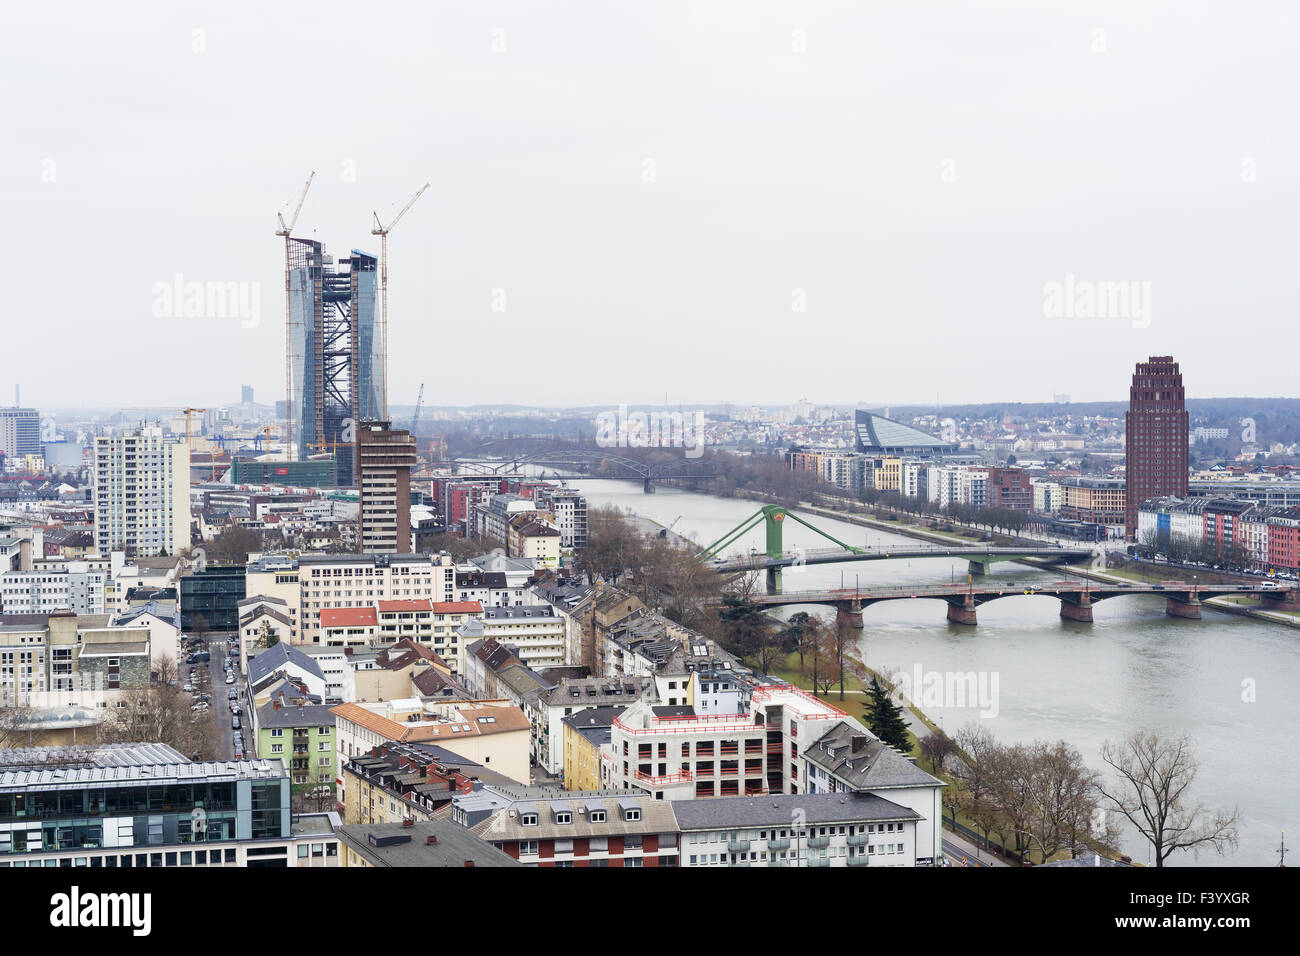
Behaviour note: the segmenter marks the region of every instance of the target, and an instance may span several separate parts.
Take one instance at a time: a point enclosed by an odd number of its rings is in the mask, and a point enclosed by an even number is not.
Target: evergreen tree
[[[882,741],[906,754],[910,753],[911,747],[901,709],[890,697],[888,692],[881,685],[877,677],[873,675],[868,691],[867,711],[865,718],[869,730]]]

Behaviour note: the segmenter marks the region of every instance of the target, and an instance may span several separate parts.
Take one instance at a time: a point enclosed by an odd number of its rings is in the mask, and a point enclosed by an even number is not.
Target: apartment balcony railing
[[[733,861],[728,864],[732,867],[742,867],[747,868],[751,866],[751,863],[748,861]]]
[[[638,770],[633,772],[633,779],[654,786],[662,786],[688,782],[693,779],[692,774],[688,771],[662,775],[650,775]]]
[[[809,837],[807,840],[807,847],[814,849],[824,849],[830,846],[830,836],[824,836],[822,837]]]
[[[807,866],[812,867],[830,867],[830,858],[809,858],[807,862]]]
[[[728,851],[732,853],[740,853],[749,851],[752,842],[748,839],[733,839],[728,841]]]
[[[869,865],[869,856],[863,855],[859,856],[852,856],[847,859],[847,863],[849,867],[864,867]]]
[[[771,852],[777,852],[787,850],[790,845],[790,841],[787,837],[782,839],[770,840],[767,843],[767,849]]]
[[[868,844],[869,840],[869,835],[865,833],[851,834],[846,839],[848,846],[864,846]]]

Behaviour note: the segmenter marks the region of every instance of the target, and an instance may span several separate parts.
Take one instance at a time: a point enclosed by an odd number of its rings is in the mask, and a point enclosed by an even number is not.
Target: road
[[[232,685],[225,684],[224,662],[228,654],[227,639],[233,635],[222,632],[214,632],[205,635],[210,656],[209,662],[197,662],[190,673],[191,683],[197,680],[194,696],[205,693],[211,696],[210,713],[216,724],[221,742],[218,753],[219,759],[234,759],[234,732],[231,726],[231,713],[229,707],[228,692],[231,687],[240,688],[238,680],[238,659],[234,661],[236,671],[237,683]],[[239,702],[241,707],[241,725],[244,720],[244,701],[241,687]],[[251,736],[246,731],[244,737],[245,747],[251,746]],[[181,665],[187,670],[189,665]]]

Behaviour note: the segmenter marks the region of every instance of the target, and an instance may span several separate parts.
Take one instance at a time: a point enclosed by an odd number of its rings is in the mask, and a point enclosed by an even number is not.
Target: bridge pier
[[[1060,615],[1062,619],[1088,623],[1093,623],[1093,613],[1091,597],[1085,592],[1078,595],[1061,595],[1060,600]]]
[[[1171,595],[1167,597],[1166,606],[1166,615],[1187,619],[1198,620],[1202,618],[1201,603],[1195,593],[1189,592],[1184,596]]]
[[[971,595],[965,595],[956,599],[956,603],[953,599],[947,599],[947,618],[949,622],[965,625],[977,625],[976,603]]]
[[[970,558],[968,561],[968,573],[972,575],[978,575],[985,576],[989,574],[992,562],[987,559],[980,559]]]
[[[842,602],[836,605],[837,627],[846,625],[851,628],[860,630],[864,627],[861,603],[854,601],[849,602]]]
[[[768,567],[766,570],[766,593],[772,595],[780,594],[782,590],[782,569],[779,567]]]
[[[1261,609],[1274,610],[1279,611],[1300,609],[1300,604],[1297,600],[1297,589],[1290,589],[1276,591],[1262,590],[1258,593],[1261,599]]]
[[[643,480],[643,490],[645,494],[651,494],[655,491],[652,479],[649,475],[646,475]]]

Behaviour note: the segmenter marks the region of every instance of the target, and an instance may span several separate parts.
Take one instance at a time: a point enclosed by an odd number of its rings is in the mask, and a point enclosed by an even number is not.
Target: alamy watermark
[[[261,289],[259,282],[237,281],[187,281],[182,274],[176,273],[171,282],[161,281],[152,285],[152,315],[157,318],[212,319],[240,319],[240,327],[251,329],[259,326]]]
[[[998,671],[925,671],[919,662],[914,664],[910,672],[900,669],[889,677],[902,696],[920,708],[979,708],[981,717],[991,719],[998,716],[1000,675]]]
[[[1051,319],[1109,319],[1130,320],[1133,328],[1148,328],[1152,319],[1151,281],[1099,281],[1078,279],[1073,273],[1068,273],[1063,281],[1047,281],[1043,287],[1043,315]]]
[[[602,448],[682,448],[686,458],[697,458],[703,454],[705,439],[705,416],[702,409],[691,412],[628,412],[627,405],[620,405],[617,410],[598,413],[596,444]]]

